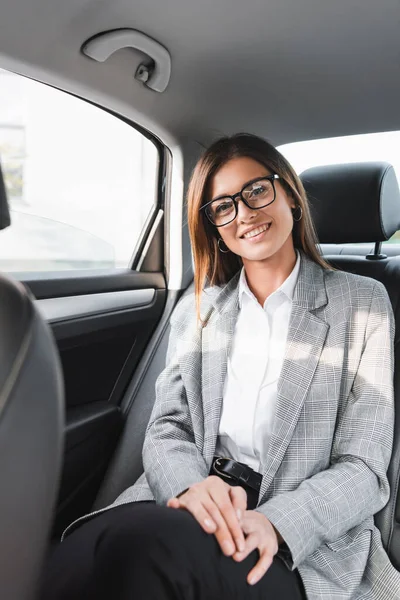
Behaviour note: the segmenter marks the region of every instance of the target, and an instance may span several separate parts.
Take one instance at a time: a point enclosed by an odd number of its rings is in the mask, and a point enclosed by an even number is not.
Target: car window
[[[155,207],[158,176],[159,155],[156,145],[131,125],[91,104],[45,85],[0,69],[0,157],[10,204],[12,226],[0,233],[0,269],[7,271],[37,271],[128,267],[131,263],[133,251],[146,222]]]
[[[400,130],[390,132],[358,135],[315,140],[282,145],[278,148],[290,162],[298,174],[311,167],[320,165],[374,161],[386,161],[393,165],[399,184],[400,182]],[[400,231],[397,231],[386,243],[400,243]]]

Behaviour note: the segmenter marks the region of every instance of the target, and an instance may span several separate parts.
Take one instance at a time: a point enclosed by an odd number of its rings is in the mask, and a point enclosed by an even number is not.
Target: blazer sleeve
[[[338,416],[333,442],[330,467],[302,482],[296,490],[275,496],[255,509],[267,517],[281,534],[290,551],[290,566],[294,569],[308,556],[324,543],[332,542],[376,513],[387,504],[390,490],[386,474],[391,455],[394,425],[393,379],[394,361],[394,320],[391,306],[386,290],[382,284],[377,282],[373,290],[366,328],[364,347],[359,365],[347,402]]]
[[[181,322],[185,312],[185,302],[181,302],[177,308],[171,320],[171,329],[167,353],[166,366],[158,378],[156,384],[156,399],[146,431],[142,457],[147,480],[155,499],[158,504],[166,503],[170,498],[174,497],[194,484],[205,479],[208,475],[207,467],[203,457],[197,448],[195,442],[192,422],[184,385],[181,378],[177,350],[177,343],[182,327]]]

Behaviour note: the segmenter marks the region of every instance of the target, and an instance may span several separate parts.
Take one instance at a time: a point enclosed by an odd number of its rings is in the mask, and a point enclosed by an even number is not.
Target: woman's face
[[[229,250],[242,257],[245,268],[247,261],[267,261],[271,258],[288,258],[289,254],[294,258],[294,250],[292,234],[293,220],[291,208],[295,207],[294,199],[285,192],[279,180],[275,180],[276,197],[274,202],[266,207],[256,210],[249,208],[239,198],[237,218],[229,224],[218,227],[218,231]],[[212,178],[210,190],[210,200],[225,195],[234,195],[242,189],[246,183],[259,177],[272,174],[265,166],[248,157],[239,157],[231,160],[221,167]],[[259,227],[267,226],[266,230],[252,237],[248,237],[249,233]]]

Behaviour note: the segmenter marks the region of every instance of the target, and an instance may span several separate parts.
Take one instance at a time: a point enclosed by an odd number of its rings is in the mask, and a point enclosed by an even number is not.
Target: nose
[[[238,222],[239,222],[243,223],[253,219],[256,215],[256,210],[254,209],[249,208],[244,202],[239,199],[238,203],[237,204],[237,208],[238,212],[237,217]]]

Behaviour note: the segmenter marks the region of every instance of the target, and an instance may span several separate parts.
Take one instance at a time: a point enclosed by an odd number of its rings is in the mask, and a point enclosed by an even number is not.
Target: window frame
[[[93,106],[123,122],[141,134],[155,146],[158,156],[157,173],[155,179],[155,194],[154,203],[149,213],[138,237],[132,248],[131,256],[127,266],[108,269],[90,269],[35,271],[7,271],[11,275],[19,279],[26,278],[37,280],[42,278],[47,280],[63,278],[91,276],[95,274],[116,273],[122,271],[140,272],[137,268],[142,256],[145,247],[160,210],[165,214],[165,193],[167,188],[168,168],[169,163],[167,147],[163,144],[159,138],[140,125],[132,121],[127,117],[92,100],[83,97],[78,94],[39,80],[32,77],[0,66],[1,69],[10,73],[30,80],[68,95]]]

